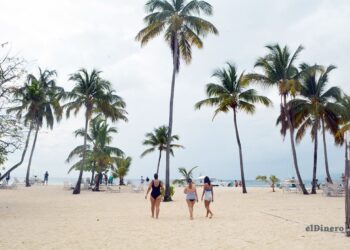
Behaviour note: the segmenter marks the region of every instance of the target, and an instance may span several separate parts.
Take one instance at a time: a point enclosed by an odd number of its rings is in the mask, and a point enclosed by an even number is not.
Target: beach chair
[[[144,191],[143,185],[139,185],[139,186],[132,185],[131,188],[132,186],[132,191],[136,193],[139,193]]]
[[[73,189],[74,188],[70,182],[68,181],[64,181],[64,185],[63,188],[69,190]]]
[[[25,185],[25,182],[21,182],[17,179],[19,178],[14,177],[14,183],[16,183],[18,185]]]
[[[109,185],[111,184],[107,185],[107,187],[106,192],[115,193],[120,193],[121,191],[121,190],[120,186],[114,185]]]
[[[340,197],[345,195],[345,190],[343,186],[339,184],[335,184],[327,183],[323,186],[323,196],[334,197]]]

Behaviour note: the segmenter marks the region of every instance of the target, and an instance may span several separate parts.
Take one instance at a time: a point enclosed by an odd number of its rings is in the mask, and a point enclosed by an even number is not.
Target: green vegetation
[[[156,174],[157,173],[158,175],[161,160],[162,152],[167,149],[166,148],[168,132],[168,128],[166,126],[162,126],[158,128],[155,128],[153,132],[149,133],[146,134],[146,140],[144,140],[142,144],[145,146],[149,146],[151,147],[147,149],[141,154],[141,158],[148,154],[149,154],[157,150],[159,151],[159,155]],[[182,145],[178,144],[171,143],[170,146],[170,153],[173,157],[174,155],[173,149],[176,148],[184,148]],[[180,140],[178,135],[172,135],[171,138],[171,142]]]
[[[268,179],[267,176],[260,176],[260,175],[256,177],[256,180],[269,183],[273,191],[274,192],[275,192],[275,188],[276,184],[280,181],[275,175],[271,175]]]
[[[195,109],[200,109],[203,105],[216,107],[215,108],[213,119],[220,113],[227,113],[231,111],[233,112],[233,119],[236,135],[237,144],[239,149],[240,166],[242,186],[242,192],[247,193],[245,182],[243,163],[243,156],[241,142],[238,129],[237,118],[237,114],[238,110],[252,115],[255,111],[255,104],[260,103],[266,106],[270,106],[272,104],[271,100],[264,96],[258,95],[256,90],[251,88],[249,82],[251,80],[242,73],[238,76],[236,68],[233,64],[227,63],[227,69],[220,69],[216,70],[212,77],[218,78],[219,84],[213,83],[206,84],[206,91],[208,98],[201,101],[195,104]]]

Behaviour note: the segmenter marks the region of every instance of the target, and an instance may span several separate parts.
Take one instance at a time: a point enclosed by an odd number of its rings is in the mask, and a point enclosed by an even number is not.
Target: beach
[[[200,202],[195,205],[194,220],[190,222],[182,188],[176,188],[173,202],[161,204],[160,218],[156,220],[150,217],[150,204],[144,197],[145,193],[133,193],[129,192],[115,193],[83,191],[80,195],[75,195],[59,186],[34,186],[30,188],[20,187],[14,190],[0,190],[0,249],[107,249],[289,249],[348,249],[349,241],[342,232],[308,232],[305,227],[312,225],[344,227],[344,198],[324,197],[320,194],[305,196],[293,193],[284,193],[279,189],[275,194],[268,188],[249,188],[246,195],[242,195],[239,188],[215,188],[215,198],[212,208],[215,216],[211,219],[205,218],[204,204]]]

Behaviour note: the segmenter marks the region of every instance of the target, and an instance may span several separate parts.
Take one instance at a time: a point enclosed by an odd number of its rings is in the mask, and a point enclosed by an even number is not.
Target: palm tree
[[[265,74],[256,74],[258,73],[249,74],[248,77],[257,81],[267,86],[277,86],[281,100],[280,106],[281,114],[278,123],[281,123],[281,132],[284,137],[286,133],[289,129],[294,166],[299,183],[304,194],[308,194],[308,193],[304,185],[300,174],[294,140],[294,129],[289,107],[286,99],[291,96],[295,96],[298,90],[298,79],[300,74],[297,68],[294,64],[298,56],[303,49],[303,47],[299,46],[296,51],[292,54],[287,46],[281,48],[279,44],[265,46],[269,52],[266,56],[259,58],[255,64],[255,67],[262,69]]]
[[[344,139],[345,153],[345,169],[344,173],[345,177],[344,181],[345,181],[344,185],[345,189],[345,228],[346,236],[350,237],[350,187],[349,189],[350,183],[350,162],[349,158],[350,150],[350,145],[348,140],[349,136],[350,124],[350,96],[349,96],[345,94],[339,101],[343,108],[343,112],[341,118],[341,124],[342,126],[337,135],[337,137],[340,137]]]
[[[166,187],[164,201],[170,201],[170,147],[172,135],[173,117],[173,109],[175,85],[176,76],[180,68],[180,57],[187,63],[190,63],[192,58],[192,46],[199,48],[203,48],[203,41],[200,39],[211,33],[218,34],[218,31],[214,25],[206,20],[200,17],[202,13],[209,16],[213,14],[212,6],[208,3],[204,1],[192,0],[188,2],[185,0],[149,0],[146,4],[146,12],[149,13],[144,19],[146,23],[146,27],[137,34],[136,40],[141,42],[142,46],[146,45],[149,41],[157,36],[164,31],[164,39],[171,49],[173,68],[171,88],[168,131],[168,139],[166,149]]]
[[[70,80],[75,82],[75,85],[71,92],[67,93],[67,98],[72,101],[63,106],[67,108],[66,113],[68,119],[71,111],[74,110],[74,114],[77,114],[82,106],[85,106],[84,148],[82,165],[80,171],[77,183],[73,191],[73,194],[80,194],[80,187],[85,163],[86,153],[86,148],[88,125],[93,113],[101,113],[107,118],[111,118],[112,121],[116,121],[120,119],[127,121],[125,107],[125,103],[121,97],[117,95],[115,95],[113,90],[111,90],[111,83],[101,78],[100,75],[101,71],[93,70],[89,74],[86,69],[81,69],[70,76]]]
[[[316,194],[317,174],[317,159],[318,137],[318,130],[322,127],[323,141],[324,146],[325,164],[327,177],[331,182],[331,177],[329,171],[327,153],[325,134],[326,127],[335,136],[339,129],[339,115],[343,108],[338,104],[331,102],[336,101],[341,98],[341,90],[337,87],[333,87],[326,89],[330,72],[335,69],[335,66],[331,65],[326,68],[316,65],[312,67],[306,64],[302,64],[301,67],[302,72],[300,79],[300,98],[294,99],[290,101],[290,105],[293,116],[293,120],[295,124],[299,128],[296,135],[296,142],[299,143],[304,136],[307,129],[311,127],[311,136],[314,143],[313,175],[312,186],[312,194]]]
[[[125,185],[124,182],[124,178],[128,173],[130,169],[131,161],[132,163],[132,158],[130,157],[126,157],[123,156],[115,158],[115,161],[116,167],[113,172],[113,177],[115,178],[119,178],[120,182],[119,185]]]
[[[87,139],[88,143],[86,149],[87,159],[86,163],[84,167],[84,171],[92,171],[91,184],[93,183],[94,176],[94,172],[101,173],[107,171],[108,167],[111,167],[113,163],[113,158],[124,154],[123,151],[116,147],[109,146],[112,141],[112,134],[117,133],[117,129],[114,127],[109,127],[105,120],[100,118],[102,117],[98,116],[91,120],[90,125],[89,132],[87,135]],[[84,151],[84,145],[82,145],[77,147],[72,151],[67,159],[67,163],[75,156],[82,158]],[[71,167],[68,173],[74,169],[79,171],[82,164],[82,159]],[[79,129],[75,131],[75,137],[79,136],[84,137],[85,133],[84,129]],[[96,183],[96,190],[99,190],[99,183]]]
[[[239,148],[240,166],[242,185],[242,189],[243,193],[247,193],[245,182],[243,163],[243,156],[241,143],[237,123],[237,112],[242,111],[249,114],[253,114],[255,111],[255,103],[260,103],[266,106],[272,105],[272,102],[267,97],[258,95],[256,89],[248,89],[249,85],[249,79],[242,73],[238,77],[236,68],[233,64],[227,63],[227,69],[224,68],[216,70],[213,76],[219,80],[220,84],[212,83],[207,84],[206,89],[206,93],[209,98],[201,101],[195,104],[195,108],[199,109],[204,105],[211,106],[215,106],[216,108],[213,119],[215,118],[217,114],[221,112],[226,113],[232,110],[233,114],[236,137],[237,143]]]
[[[274,193],[275,191],[275,186],[279,181],[279,180],[275,175],[271,175],[268,180],[267,176],[260,176],[260,175],[256,177],[256,180],[269,183]]]
[[[141,158],[148,154],[153,152],[157,149],[159,151],[159,155],[156,174],[160,173],[159,172],[159,168],[161,159],[162,152],[166,149],[167,138],[168,134],[168,128],[165,126],[160,126],[159,128],[155,128],[152,133],[147,133],[146,136],[147,140],[144,140],[142,144],[146,146],[150,146],[151,147],[147,149],[141,154]],[[170,152],[173,157],[174,155],[173,148],[185,148],[181,145],[177,144],[170,144]],[[177,135],[172,135],[171,141],[179,140],[179,136]]]
[[[22,112],[26,112],[24,119],[25,125],[30,123],[30,126],[27,139],[28,141],[32,129],[35,128],[35,134],[29,160],[28,163],[26,177],[26,186],[29,187],[30,183],[29,181],[31,164],[39,131],[43,124],[44,119],[45,120],[48,128],[53,129],[54,119],[56,117],[57,122],[62,118],[62,108],[60,105],[61,98],[64,97],[64,89],[57,86],[54,77],[56,77],[56,71],[44,70],[43,72],[39,67],[39,77],[37,78],[30,73],[27,77],[27,81],[24,86],[16,91],[15,95],[17,100],[22,103],[18,106],[8,109],[8,113],[17,112],[17,117],[21,118]]]

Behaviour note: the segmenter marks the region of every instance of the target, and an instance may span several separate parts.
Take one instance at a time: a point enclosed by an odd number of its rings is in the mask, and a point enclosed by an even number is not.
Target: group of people
[[[164,193],[164,187],[162,183],[158,178],[158,174],[154,174],[154,179],[150,183],[145,196],[146,200],[150,191],[151,191],[150,199],[151,205],[151,213],[152,217],[158,219],[160,210],[160,205],[162,197],[162,190]],[[214,196],[213,187],[211,184],[210,178],[207,175],[204,179],[203,191],[201,198],[202,202],[204,199],[204,203],[206,210],[206,217],[212,218],[213,214],[210,208],[210,203],[214,201]],[[196,187],[193,183],[192,179],[187,179],[187,185],[184,190],[184,194],[186,195],[186,200],[190,216],[190,220],[194,219],[193,215],[193,211],[195,203],[198,202],[198,196]]]

